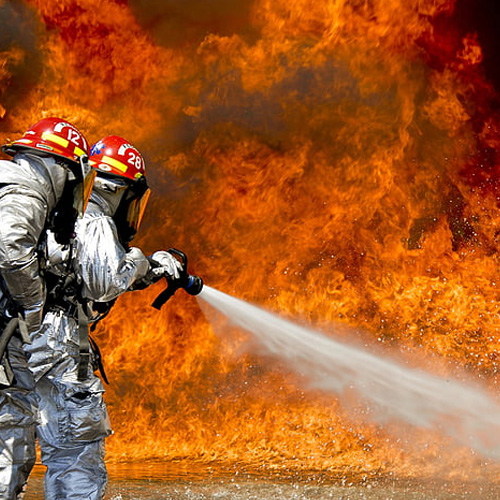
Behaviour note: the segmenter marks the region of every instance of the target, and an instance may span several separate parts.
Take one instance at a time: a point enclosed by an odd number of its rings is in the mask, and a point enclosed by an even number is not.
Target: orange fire
[[[189,2],[189,8],[162,1],[148,7],[137,0],[27,0],[25,8],[12,11],[12,26],[29,27],[37,43],[24,44],[14,36],[0,51],[0,140],[16,136],[41,116],[60,115],[74,122],[92,142],[107,134],[122,134],[144,151],[154,191],[138,244],[147,252],[176,246],[188,253],[192,271],[214,288],[327,330],[332,320],[364,328],[372,337],[366,341],[428,366],[446,376],[460,368],[489,388],[496,389],[500,330],[498,169],[499,123],[496,91],[484,76],[482,48],[475,33],[454,29],[454,0],[257,0],[213,2],[215,11],[205,12],[205,2]],[[394,475],[400,477],[424,477],[434,474],[474,477],[478,457],[468,450],[449,450],[445,439],[425,431],[384,428],[366,420],[363,409],[347,410],[340,399],[303,387],[293,368],[261,355],[240,354],[238,331],[230,341],[218,338],[194,298],[180,292],[159,312],[149,306],[161,287],[124,295],[96,333],[111,382],[106,394],[115,433],[108,441],[109,461],[147,459],[216,461],[250,470]],[[39,61],[39,72],[29,72],[31,61]]]

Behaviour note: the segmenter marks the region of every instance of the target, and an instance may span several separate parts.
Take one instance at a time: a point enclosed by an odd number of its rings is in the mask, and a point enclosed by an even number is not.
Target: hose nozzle
[[[167,251],[177,257],[180,262],[181,262],[183,270],[179,279],[171,280],[167,279],[168,287],[158,295],[152,305],[154,308],[159,309],[172,297],[179,288],[184,289],[189,295],[197,295],[202,291],[203,285],[203,280],[198,276],[187,274],[187,257],[183,252],[174,248],[172,248]]]
[[[187,293],[194,296],[194,295],[198,295],[202,290],[204,284],[202,278],[198,276],[192,275],[188,275],[188,283],[183,287]]]

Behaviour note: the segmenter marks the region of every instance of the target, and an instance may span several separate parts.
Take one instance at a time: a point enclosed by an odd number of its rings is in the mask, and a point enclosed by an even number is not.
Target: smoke
[[[241,0],[237,2],[230,0],[192,0],[180,2],[176,0],[165,0],[160,2],[156,0],[131,0],[129,4],[143,28],[153,35],[158,44],[170,47],[181,47],[200,43],[208,33],[229,36],[236,34],[251,38],[255,37],[256,31],[252,26],[250,18],[250,10],[253,0]]]
[[[468,33],[472,33],[476,34],[481,45],[484,57],[483,65],[486,76],[494,85],[497,90],[500,90],[500,67],[498,64],[498,54],[500,50],[500,40],[498,36],[498,26],[500,22],[500,11],[496,2],[491,0],[458,0],[455,8],[454,20],[459,29],[463,34]]]
[[[285,60],[279,64],[284,77],[267,88],[248,91],[244,86],[242,73],[237,67],[222,75],[220,60],[208,66],[210,75],[220,74],[220,78],[207,79],[195,105],[201,109],[194,122],[198,132],[207,131],[220,124],[230,124],[258,137],[264,142],[279,147],[292,147],[293,143],[314,141],[318,149],[335,155],[335,143],[332,139],[349,127],[348,135],[359,134],[359,122],[364,117],[371,116],[373,122],[372,133],[377,123],[381,123],[398,104],[394,89],[385,89],[368,97],[362,96],[356,79],[345,65],[333,61],[321,66],[307,66],[297,67]],[[369,156],[373,150],[367,148],[364,153]],[[345,147],[350,145],[345,141]]]
[[[42,55],[37,46],[37,31],[39,27],[39,21],[35,13],[24,3],[18,0],[0,2],[0,118],[2,118],[6,111],[23,104],[23,98],[38,82],[42,69]]]

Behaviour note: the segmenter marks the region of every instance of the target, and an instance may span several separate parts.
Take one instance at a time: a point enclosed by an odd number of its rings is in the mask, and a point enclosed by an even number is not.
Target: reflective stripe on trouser
[[[28,479],[29,474],[35,462],[35,432],[36,410],[36,397],[33,390],[34,386],[32,375],[28,370],[25,356],[22,349],[20,340],[14,336],[9,343],[7,352],[15,377],[14,386],[0,390],[0,499],[5,500],[16,500],[22,491]]]
[[[52,500],[100,500],[103,496],[107,481],[107,476],[104,458],[104,440],[111,432],[106,406],[103,399],[104,390],[100,379],[92,373],[86,381],[77,381],[78,366],[74,359],[68,358],[56,366],[36,383],[36,392],[39,399],[40,422],[36,429],[42,454],[42,463],[47,466],[44,482],[45,488],[45,497]]]

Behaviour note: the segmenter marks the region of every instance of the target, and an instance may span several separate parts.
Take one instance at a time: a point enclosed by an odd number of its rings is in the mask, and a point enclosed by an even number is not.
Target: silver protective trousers
[[[25,355],[22,348],[21,341],[16,337],[12,337],[7,348],[7,353],[15,378],[12,386],[0,390],[0,499],[5,500],[15,500],[20,498],[34,464],[36,456],[35,449],[35,425],[37,413],[36,406],[36,396],[34,392],[34,381],[31,373],[28,369]]]
[[[104,458],[104,440],[111,432],[106,406],[103,397],[104,389],[101,381],[89,368],[86,380],[78,381],[78,332],[75,320],[59,312],[55,313],[49,312],[45,318],[41,330],[32,336],[32,344],[26,348],[30,353],[30,366],[35,376],[35,392],[38,400],[39,422],[36,429],[36,434],[40,445],[42,462],[47,468],[44,480],[45,498],[52,500],[99,500],[103,498],[107,481],[107,475]]]

